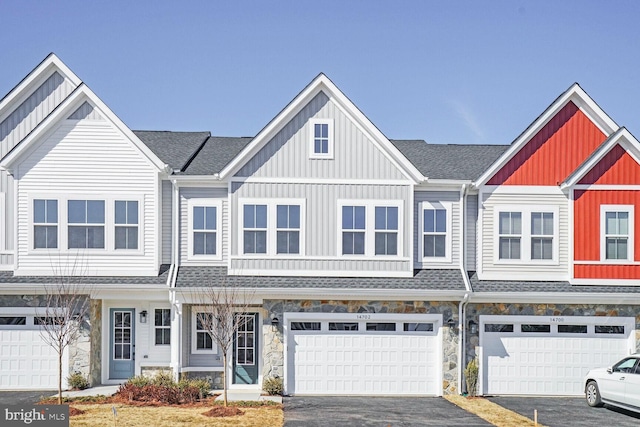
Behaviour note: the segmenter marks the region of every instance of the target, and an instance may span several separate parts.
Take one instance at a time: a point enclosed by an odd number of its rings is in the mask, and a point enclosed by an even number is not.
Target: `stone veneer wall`
[[[479,315],[508,315],[531,316],[587,316],[632,317],[636,318],[636,351],[640,352],[640,314],[638,306],[626,305],[569,304],[546,304],[524,303],[494,303],[476,304],[470,303],[466,309],[466,325],[471,319],[479,325]],[[479,345],[479,339],[480,327],[475,335],[467,331],[466,340],[466,358],[465,365],[476,356],[476,349]]]
[[[89,378],[91,386],[96,386],[102,383],[102,332],[102,300],[90,300],[90,312],[89,314],[91,327],[90,332],[90,343]]]
[[[456,302],[402,301],[361,301],[339,300],[265,300],[263,306],[268,313],[263,319],[263,336],[264,342],[262,354],[263,360],[263,378],[277,377],[284,378],[283,313],[288,312],[345,313],[391,313],[410,314],[414,313],[437,314],[443,315],[443,387],[443,393],[448,394],[458,393],[457,381],[458,371],[458,332],[445,325],[448,319],[458,320],[457,306]],[[274,315],[281,321],[277,327],[272,326],[271,319]]]
[[[223,372],[219,371],[190,371],[188,372],[182,372],[180,375],[180,379],[203,379],[209,382],[213,390],[223,390]]]

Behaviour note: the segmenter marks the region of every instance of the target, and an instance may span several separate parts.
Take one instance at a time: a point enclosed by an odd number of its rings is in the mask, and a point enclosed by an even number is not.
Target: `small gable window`
[[[310,121],[311,134],[310,137],[310,158],[327,159],[333,158],[333,121],[328,119],[314,119]]]

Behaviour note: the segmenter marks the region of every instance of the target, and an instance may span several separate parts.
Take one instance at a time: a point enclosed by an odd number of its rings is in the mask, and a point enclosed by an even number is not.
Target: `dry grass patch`
[[[444,396],[448,401],[498,427],[513,427],[534,426],[534,421],[517,413],[509,410],[486,399],[479,397],[469,398],[458,395],[449,395]],[[538,422],[537,427],[546,427]]]
[[[101,427],[114,425],[114,418],[111,406],[116,406],[117,414],[117,425],[131,427],[193,427],[197,426],[210,427],[236,426],[240,427],[267,426],[279,427],[284,423],[282,405],[276,405],[242,408],[244,415],[218,418],[214,418],[202,415],[204,411],[202,406],[191,407],[169,406],[149,407],[139,406],[99,404],[74,405],[85,412],[81,415],[72,417],[70,421],[70,427]]]

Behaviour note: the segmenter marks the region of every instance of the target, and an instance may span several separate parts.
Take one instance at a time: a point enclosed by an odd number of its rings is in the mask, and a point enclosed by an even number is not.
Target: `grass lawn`
[[[500,406],[486,399],[480,397],[474,398],[469,398],[458,395],[445,395],[445,399],[467,411],[474,414],[492,424],[498,427],[527,427],[529,426],[546,427],[539,423],[534,425],[534,421],[521,415]]]
[[[264,427],[268,426],[279,427],[283,426],[283,410],[281,405],[274,405],[254,407],[240,407],[244,415],[220,418],[204,416],[203,414],[214,406],[183,407],[179,406],[160,406],[156,407],[142,406],[131,406],[123,404],[88,404],[72,403],[72,407],[82,410],[83,414],[70,417],[70,427],[106,427],[110,426],[133,427],[149,427],[224,426],[235,426],[242,427],[257,426]],[[115,406],[117,413],[117,425],[115,422],[112,407]]]

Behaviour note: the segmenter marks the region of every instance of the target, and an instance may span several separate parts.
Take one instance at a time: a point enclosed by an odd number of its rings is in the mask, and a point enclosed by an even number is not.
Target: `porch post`
[[[171,366],[174,377],[178,382],[181,368],[182,368],[182,353],[181,349],[182,345],[181,338],[182,340],[182,303],[176,299],[171,306]]]

